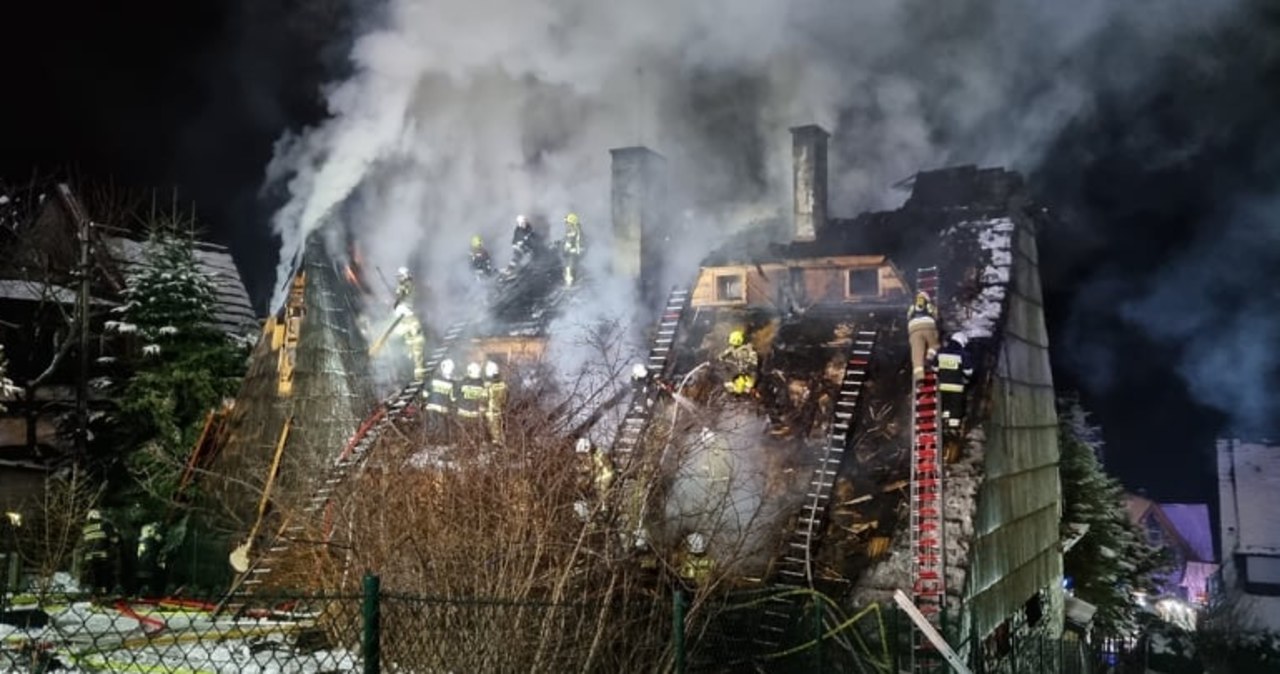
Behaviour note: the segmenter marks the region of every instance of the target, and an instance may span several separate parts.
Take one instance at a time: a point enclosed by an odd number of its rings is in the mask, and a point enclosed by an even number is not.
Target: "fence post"
[[[363,580],[362,622],[362,638],[363,674],[380,674],[380,580],[378,576],[366,571]]]
[[[672,634],[676,674],[686,674],[686,658],[684,637],[685,607],[685,598],[683,592],[680,588],[676,588],[673,593]]]

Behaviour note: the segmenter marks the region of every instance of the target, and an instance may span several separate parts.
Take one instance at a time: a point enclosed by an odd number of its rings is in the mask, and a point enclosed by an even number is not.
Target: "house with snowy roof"
[[[1275,518],[1280,509],[1280,442],[1222,437],[1217,443],[1218,486],[1220,527],[1219,557],[1221,568],[1213,601],[1233,629],[1249,629],[1280,633],[1280,529]]]
[[[73,414],[78,394],[77,381],[114,375],[111,363],[116,343],[102,337],[102,325],[121,301],[129,271],[141,261],[142,245],[128,231],[94,221],[69,184],[54,184],[47,191],[8,197],[0,206],[0,338],[9,360],[9,375],[19,387],[39,381],[16,400],[6,401],[7,410],[0,418],[0,506],[16,507],[39,492],[45,471],[65,458],[73,446]],[[257,319],[228,249],[211,243],[197,242],[195,251],[202,270],[215,287],[217,327],[236,338],[257,331]],[[81,342],[67,338],[82,295],[79,270],[82,266],[80,241],[82,232],[90,233],[87,254],[90,338],[82,342],[89,350],[89,373],[80,373],[75,355]],[[96,386],[85,390],[92,420],[107,406]]]
[[[1209,507],[1201,503],[1159,503],[1140,495],[1129,494],[1125,496],[1129,520],[1139,526],[1152,546],[1168,551],[1171,563],[1170,570],[1157,580],[1161,595],[1173,597],[1201,606],[1207,604],[1209,579],[1218,571],[1217,556],[1214,548]]]

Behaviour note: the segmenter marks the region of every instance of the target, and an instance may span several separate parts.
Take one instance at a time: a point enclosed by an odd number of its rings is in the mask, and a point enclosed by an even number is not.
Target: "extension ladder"
[[[659,319],[659,324],[646,360],[645,365],[651,376],[660,376],[664,374],[671,360],[674,342],[682,316],[689,303],[690,293],[687,288],[675,287],[670,292]],[[613,444],[612,453],[616,461],[624,460],[632,455],[640,443],[651,415],[651,407],[648,399],[650,391],[640,390],[634,393]]]
[[[910,547],[912,558],[912,601],[933,627],[940,629],[945,603],[945,539],[942,458],[940,452],[940,422],[938,392],[935,369],[927,366],[924,376],[913,385],[910,499]],[[936,266],[917,270],[917,289],[928,293],[937,306],[938,279]],[[914,662],[918,652],[930,650],[921,633],[914,631],[912,657]],[[928,670],[927,662],[916,662],[915,672]]]

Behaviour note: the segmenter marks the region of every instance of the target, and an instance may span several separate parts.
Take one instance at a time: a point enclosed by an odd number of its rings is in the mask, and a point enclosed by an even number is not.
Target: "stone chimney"
[[[611,193],[614,242],[613,247],[613,273],[635,280],[642,299],[649,304],[655,294],[662,295],[662,289],[656,286],[662,280],[664,252],[670,244],[669,219],[666,214],[667,198],[666,161],[663,156],[643,146],[611,149],[612,160]]]
[[[806,125],[791,128],[793,139],[793,197],[794,239],[798,241],[812,241],[821,236],[827,224],[828,190],[827,179],[827,142],[830,134],[818,125]]]

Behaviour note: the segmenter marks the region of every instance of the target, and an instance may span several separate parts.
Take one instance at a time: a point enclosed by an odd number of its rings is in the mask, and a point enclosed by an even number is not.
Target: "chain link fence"
[[[950,671],[936,654],[912,650],[913,625],[901,610],[874,605],[851,612],[820,593],[800,589],[739,592],[709,596],[677,592],[573,603],[435,597],[382,590],[377,576],[365,576],[361,594],[329,596],[289,595],[199,599],[104,599],[72,594],[8,595],[0,605],[0,673],[108,672],[197,674],[515,672],[670,672],[676,674],[758,672],[893,674],[910,671]],[[990,652],[991,644],[955,643],[973,673],[1098,674],[1123,671],[1078,641],[1028,638],[1002,645],[1003,653]]]

